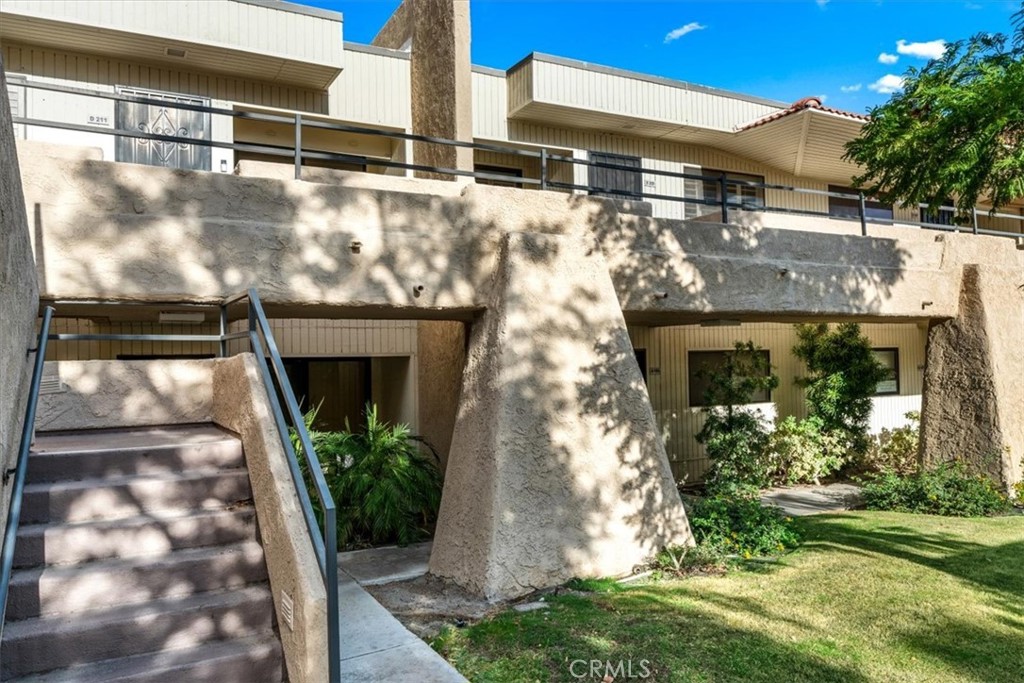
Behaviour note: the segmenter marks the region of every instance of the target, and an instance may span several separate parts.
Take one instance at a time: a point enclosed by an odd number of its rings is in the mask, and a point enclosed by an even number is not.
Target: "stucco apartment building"
[[[395,30],[401,9],[370,46],[343,41],[342,15],[278,0],[210,0],[202,3],[4,0],[0,13],[0,39],[16,138],[77,149],[98,159],[231,174],[292,178],[296,140],[301,140],[303,177],[309,180],[351,182],[373,183],[372,175],[412,176],[429,151],[417,155],[413,135],[426,133],[480,144],[457,150],[455,183],[481,183],[615,197],[634,210],[657,217],[720,221],[723,187],[731,204],[729,222],[755,230],[760,226],[859,234],[857,192],[849,189],[855,169],[842,159],[844,143],[857,135],[866,117],[828,107],[812,97],[792,104],[535,52],[505,70],[468,65],[468,34],[451,63],[420,77],[422,90],[446,79],[457,96],[462,129],[423,131],[413,124],[417,84],[408,37]],[[466,333],[463,322],[334,318],[309,315],[271,320],[296,392],[318,408],[321,425],[334,428],[359,421],[363,404],[375,401],[387,418],[408,423],[445,458],[454,421]],[[802,392],[792,382],[802,369],[792,354],[794,320],[768,318],[755,322],[708,318],[681,325],[655,326],[627,317],[629,332],[676,478],[699,481],[708,463],[694,435],[701,425],[701,384],[696,368],[719,357],[736,342],[751,340],[766,349],[782,383],[760,406],[770,415],[805,414]],[[892,377],[878,386],[871,430],[903,424],[907,411],[920,410],[927,326],[919,322],[865,323],[864,328]],[[206,315],[172,307],[98,318],[74,317],[74,307],[62,306],[55,332],[159,333],[214,332],[217,324]],[[144,359],[164,356],[209,357],[216,348],[205,342],[82,342],[52,347],[48,359]],[[950,213],[929,214],[921,207],[883,206],[867,198],[864,209],[870,225],[953,227]],[[1016,205],[994,218],[981,211],[973,228],[1022,233],[1024,208]],[[116,128],[209,141],[211,146],[109,134]]]

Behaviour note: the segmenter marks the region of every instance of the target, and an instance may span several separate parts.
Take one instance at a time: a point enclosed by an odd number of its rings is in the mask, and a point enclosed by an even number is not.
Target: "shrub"
[[[900,475],[911,475],[920,469],[919,454],[920,414],[914,410],[905,414],[910,424],[890,430],[883,428],[879,434],[873,438],[867,451],[861,460],[862,469],[870,472],[889,473]]]
[[[728,554],[737,554],[745,557],[777,555],[797,546],[800,539],[790,520],[776,506],[764,506],[754,495],[731,496],[719,495],[705,498],[693,505],[689,515],[690,525],[697,543],[708,550]]]
[[[729,417],[724,411],[709,410],[702,429],[697,436],[697,440],[704,444],[711,465],[706,481],[710,490],[721,492],[739,486],[761,488],[769,485],[772,468],[767,458],[769,435],[759,411],[746,412],[737,411]]]
[[[907,475],[884,473],[867,480],[863,488],[863,496],[867,509],[966,517],[994,515],[1006,511],[1009,507],[1008,499],[991,479],[983,475],[970,475],[963,463],[943,463],[934,468]]]
[[[871,398],[876,392],[877,384],[887,378],[887,370],[879,363],[872,350],[870,341],[861,332],[857,323],[844,323],[831,330],[827,324],[796,325],[798,342],[793,349],[794,354],[805,363],[809,375],[797,379],[797,384],[804,387],[811,414],[821,419],[822,431],[846,437],[854,452],[863,453],[868,446],[867,425],[872,406]]]
[[[366,425],[362,433],[310,431],[311,439],[331,494],[336,504],[339,547],[366,544],[396,543],[405,545],[427,536],[436,520],[442,489],[442,476],[436,464],[417,450],[406,425],[389,425],[379,417],[376,406],[367,404]],[[322,516],[315,491],[310,487],[310,496],[320,520]],[[314,423],[316,411],[312,410],[304,416],[308,428]],[[309,484],[308,472],[304,473]]]
[[[704,397],[706,420],[696,438],[705,448],[712,465],[707,481],[711,487],[735,484],[743,484],[758,487],[767,485],[771,468],[767,461],[768,432],[760,411],[746,409],[744,405],[750,403],[755,392],[773,390],[778,384],[778,378],[773,374],[765,356],[752,342],[737,342],[734,351],[727,355],[724,364],[716,368],[702,368],[697,372],[709,382]]]
[[[799,420],[790,415],[780,422],[771,437],[771,449],[772,457],[778,468],[781,479],[790,484],[812,482],[819,485],[821,479],[835,472],[844,464],[846,457],[846,441],[843,437],[832,432],[825,431],[821,418],[814,416]]]
[[[653,565],[656,570],[680,574],[698,571],[706,572],[715,571],[723,571],[726,567],[726,559],[722,552],[714,547],[704,543],[693,546],[670,546],[663,549],[655,558]]]
[[[1024,480],[1016,482],[1013,487],[1014,499],[1017,504],[1024,504]]]

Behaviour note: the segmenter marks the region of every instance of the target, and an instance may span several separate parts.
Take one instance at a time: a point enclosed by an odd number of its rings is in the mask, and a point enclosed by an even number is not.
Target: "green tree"
[[[873,108],[860,136],[847,144],[845,157],[865,169],[854,182],[887,203],[929,203],[933,208],[952,199],[962,220],[972,212],[979,197],[988,197],[995,209],[1024,196],[1024,3],[1014,18],[1014,36],[1012,40],[1001,34],[980,34],[948,46],[944,55],[920,69],[911,68],[905,73],[903,88],[884,104]]]
[[[762,487],[768,484],[772,468],[766,459],[769,434],[760,411],[754,411],[741,407],[750,403],[755,393],[775,389],[779,378],[771,372],[771,367],[764,351],[748,341],[736,343],[733,351],[727,354],[720,365],[698,369],[698,375],[708,380],[708,387],[704,395],[705,422],[696,438],[705,448],[712,465],[708,483],[711,490],[725,491],[741,487]]]
[[[820,430],[825,433],[844,436],[855,452],[862,453],[868,447],[867,424],[872,408],[871,398],[876,392],[877,384],[887,377],[887,370],[875,357],[869,340],[862,333],[857,323],[843,323],[832,329],[824,323],[796,325],[798,341],[792,351],[807,366],[808,376],[797,378],[796,383],[805,388],[811,416],[820,419]]]

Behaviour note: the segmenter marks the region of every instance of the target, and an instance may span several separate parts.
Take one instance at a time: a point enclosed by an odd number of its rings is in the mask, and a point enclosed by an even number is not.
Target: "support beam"
[[[512,233],[503,240],[492,296],[487,312],[473,327],[429,572],[491,600],[515,597],[577,577],[626,575],[667,544],[685,544],[693,541],[604,259],[577,236]]]
[[[921,434],[921,457],[927,465],[956,460],[965,461],[972,471],[987,474],[1008,490],[1022,477],[1021,467],[1024,456],[1024,356],[1021,352],[1024,329],[1024,272],[970,264],[964,266],[958,317],[931,322],[927,340]]]

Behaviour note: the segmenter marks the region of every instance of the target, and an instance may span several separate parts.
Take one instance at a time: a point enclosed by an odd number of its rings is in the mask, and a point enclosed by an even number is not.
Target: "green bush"
[[[846,439],[832,432],[825,431],[822,420],[817,415],[800,420],[790,415],[780,422],[771,436],[771,448],[772,458],[778,469],[780,479],[791,484],[812,482],[819,485],[821,479],[839,470],[846,460]]]
[[[963,463],[944,463],[934,468],[907,475],[884,473],[867,480],[863,487],[863,496],[867,509],[966,517],[988,516],[1004,512],[1009,508],[1009,500],[987,476],[969,474]]]
[[[338,547],[371,544],[397,543],[404,546],[428,536],[436,520],[442,489],[442,476],[435,462],[422,454],[410,438],[407,425],[389,425],[379,417],[376,406],[367,405],[365,429],[361,433],[316,431],[311,428],[317,411],[312,410],[304,416],[311,439],[337,510]],[[315,490],[310,486],[310,496],[318,517],[322,522],[322,514]],[[308,485],[310,476],[303,468]]]
[[[727,563],[725,555],[715,547],[703,543],[692,546],[672,546],[664,548],[655,558],[653,565],[656,570],[679,574],[683,574],[696,571],[716,571],[725,570]]]
[[[859,325],[855,323],[843,323],[831,330],[827,324],[796,325],[798,341],[792,351],[807,367],[808,375],[797,379],[797,384],[804,387],[811,414],[821,419],[821,431],[847,438],[850,448],[856,453],[863,453],[868,447],[867,426],[872,407],[871,398],[875,393],[878,383],[887,377],[887,370],[879,363],[872,350],[870,340],[861,333]]]
[[[800,539],[789,518],[785,517],[781,510],[774,506],[765,506],[753,495],[730,496],[718,495],[699,500],[689,512],[689,521],[697,544],[708,550],[728,554],[737,554],[745,557],[777,555],[798,546]]]
[[[769,485],[772,467],[767,457],[767,447],[769,443],[769,434],[759,411],[746,412],[737,410],[731,416],[720,410],[709,410],[702,428],[697,437],[698,442],[703,443],[711,464],[706,480],[709,490],[718,491],[738,486],[761,488]]]
[[[919,454],[920,414],[914,410],[905,414],[910,424],[890,430],[883,428],[879,434],[872,438],[869,448],[860,461],[861,468],[867,472],[890,473],[901,475],[911,475],[920,469]]]
[[[755,392],[773,390],[778,384],[778,380],[760,349],[751,342],[737,342],[721,367],[699,369],[698,374],[709,381],[704,397],[705,422],[695,438],[703,445],[712,464],[707,480],[711,489],[734,485],[761,487],[768,485],[771,466],[766,458],[769,434],[760,411],[747,409],[744,405],[750,403]]]
[[[1013,487],[1014,495],[1014,500],[1019,504],[1024,504],[1024,480],[1016,482]]]

